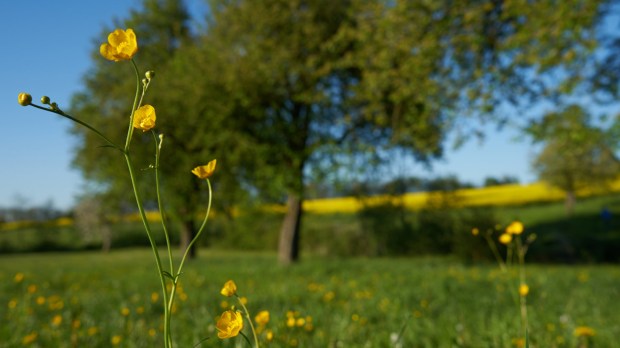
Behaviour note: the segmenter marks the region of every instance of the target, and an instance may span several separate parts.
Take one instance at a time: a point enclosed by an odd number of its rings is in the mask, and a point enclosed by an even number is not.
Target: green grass
[[[268,253],[234,252],[201,250],[200,257],[187,265],[182,282],[187,299],[179,302],[173,330],[176,347],[192,347],[206,337],[201,347],[231,347],[238,343],[245,346],[240,338],[220,341],[213,330],[216,317],[223,311],[222,302],[229,300],[218,293],[227,279],[235,279],[241,296],[247,297],[249,311],[269,310],[272,318],[268,326],[276,335],[268,347],[504,347],[512,347],[521,334],[518,306],[513,295],[518,285],[517,277],[500,273],[494,264],[465,265],[450,258],[360,258],[346,259],[307,257],[300,264],[287,268],[277,266],[275,255]],[[27,335],[37,333],[32,347],[110,347],[112,336],[121,336],[121,347],[155,347],[161,345],[161,306],[151,301],[152,292],[159,292],[158,278],[154,271],[152,256],[147,249],[126,249],[105,254],[95,252],[0,255],[0,347],[19,347]],[[615,347],[620,333],[620,324],[617,319],[620,308],[620,267],[611,265],[576,266],[528,265],[530,332],[530,347],[577,347],[577,338],[572,334],[577,326],[588,326],[597,331],[592,340],[595,347]],[[288,311],[305,320],[304,326],[290,328],[286,324]],[[16,282],[16,274],[23,274],[23,280]],[[130,310],[126,317],[122,312],[123,308]]]

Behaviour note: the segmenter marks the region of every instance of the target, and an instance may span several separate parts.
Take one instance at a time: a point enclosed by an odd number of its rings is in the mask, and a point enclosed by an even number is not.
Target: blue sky
[[[68,106],[71,95],[81,88],[81,78],[91,65],[90,52],[107,38],[99,36],[104,26],[113,27],[114,18],[124,18],[130,9],[138,7],[141,1],[137,0],[41,1],[40,0],[0,1],[0,13],[4,14],[0,36],[3,48],[0,58],[0,156],[2,163],[0,173],[0,208],[23,203],[30,207],[52,201],[55,207],[65,209],[71,206],[84,183],[79,172],[71,167],[72,149],[75,145],[75,139],[68,133],[69,121],[30,107],[21,107],[17,102],[18,92],[29,92],[36,101],[43,95],[47,95],[61,107]],[[395,168],[398,173],[422,176],[454,174],[464,181],[480,184],[485,177],[510,175],[519,178],[521,182],[530,182],[536,179],[529,166],[532,149],[529,143],[514,141],[518,134],[515,130],[507,128],[499,132],[492,126],[487,126],[487,139],[482,143],[471,141],[455,151],[448,151],[444,159],[436,163],[432,172],[426,172],[420,166]],[[195,0],[192,4],[196,10],[200,9],[201,0]]]

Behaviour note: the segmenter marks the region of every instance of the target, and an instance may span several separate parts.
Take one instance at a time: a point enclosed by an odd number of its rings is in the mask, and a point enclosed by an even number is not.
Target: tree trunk
[[[183,221],[181,225],[181,235],[180,242],[181,252],[184,253],[187,248],[188,248],[189,244],[193,239],[196,235],[195,224],[193,219],[190,218]],[[197,247],[195,243],[190,250],[188,254],[188,259],[194,259],[197,255]]]
[[[566,192],[565,206],[566,212],[568,216],[572,216],[574,209],[574,208],[576,201],[576,197],[574,192],[573,191],[570,191]]]
[[[298,194],[290,193],[287,199],[287,211],[280,231],[279,248],[279,261],[281,264],[288,265],[299,260],[299,247],[300,229],[302,213],[302,200]]]

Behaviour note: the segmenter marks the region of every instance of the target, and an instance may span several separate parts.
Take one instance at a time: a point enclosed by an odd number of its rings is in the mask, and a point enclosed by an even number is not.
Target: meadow
[[[218,293],[225,281],[233,279],[238,285],[240,295],[247,298],[247,307],[254,314],[267,309],[272,317],[261,336],[265,347],[522,347],[517,300],[514,295],[518,282],[516,274],[502,273],[494,263],[467,264],[449,257],[387,258],[343,258],[306,256],[301,263],[292,267],[277,267],[275,254],[268,252],[251,252],[202,250],[198,258],[190,263],[183,274],[174,330],[176,347],[221,347],[246,346],[240,337],[222,341],[217,338],[214,327],[217,316],[232,303]],[[0,347],[156,347],[161,339],[161,309],[158,299],[158,279],[153,270],[151,250],[135,248],[113,251],[108,254],[93,251],[68,253],[20,254],[0,256]],[[527,274],[531,293],[527,296],[530,326],[530,347],[615,347],[620,336],[620,324],[617,318],[620,311],[620,268],[616,265],[527,265]],[[267,343],[266,330],[273,332],[273,339]],[[575,336],[576,330],[595,336]]]
[[[519,220],[525,222],[526,234],[538,236],[526,258],[530,347],[616,347],[620,329],[617,318],[620,311],[620,265],[601,261],[618,259],[619,229],[617,218],[605,223],[600,216],[602,206],[616,213],[620,208],[620,199],[615,194],[580,199],[573,216],[566,216],[562,202],[478,207],[424,207],[403,210],[393,204],[363,207],[357,212],[308,213],[303,227],[302,262],[291,267],[278,267],[275,251],[280,214],[260,211],[242,213],[234,224],[228,227],[215,217],[199,251],[199,258],[188,263],[182,277],[173,331],[176,347],[228,347],[247,346],[241,338],[218,340],[215,325],[218,315],[235,303],[218,292],[229,278],[235,281],[252,314],[268,309],[272,320],[260,331],[264,347],[523,347],[518,294],[519,278],[515,271],[503,272],[488,254],[480,253],[489,249],[482,238],[472,236],[472,228]],[[162,312],[159,283],[141,226],[129,218],[114,226],[113,250],[107,254],[96,250],[98,241],[84,242],[69,219],[58,223],[6,225],[0,236],[0,347],[150,347],[162,345]],[[448,221],[450,252],[433,252],[433,244],[423,243],[425,248],[379,257],[372,245],[382,240],[389,247],[389,238],[401,245],[423,232],[430,236],[443,231],[432,227]],[[415,239],[412,247],[426,240]]]

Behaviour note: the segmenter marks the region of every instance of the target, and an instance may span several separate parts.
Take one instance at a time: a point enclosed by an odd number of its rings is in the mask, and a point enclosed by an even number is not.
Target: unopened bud
[[[52,110],[59,110],[57,103],[54,102],[50,104]]]
[[[150,79],[154,78],[155,74],[155,72],[151,70],[150,70],[145,73],[146,78],[150,80]]]
[[[20,93],[18,96],[18,103],[23,106],[27,106],[31,104],[32,102],[32,97],[30,94],[26,93]]]
[[[143,85],[147,85],[148,81],[146,78],[142,79],[141,81]]]
[[[42,96],[41,99],[40,98],[42,104],[49,104],[50,102],[50,98],[47,96]]]

